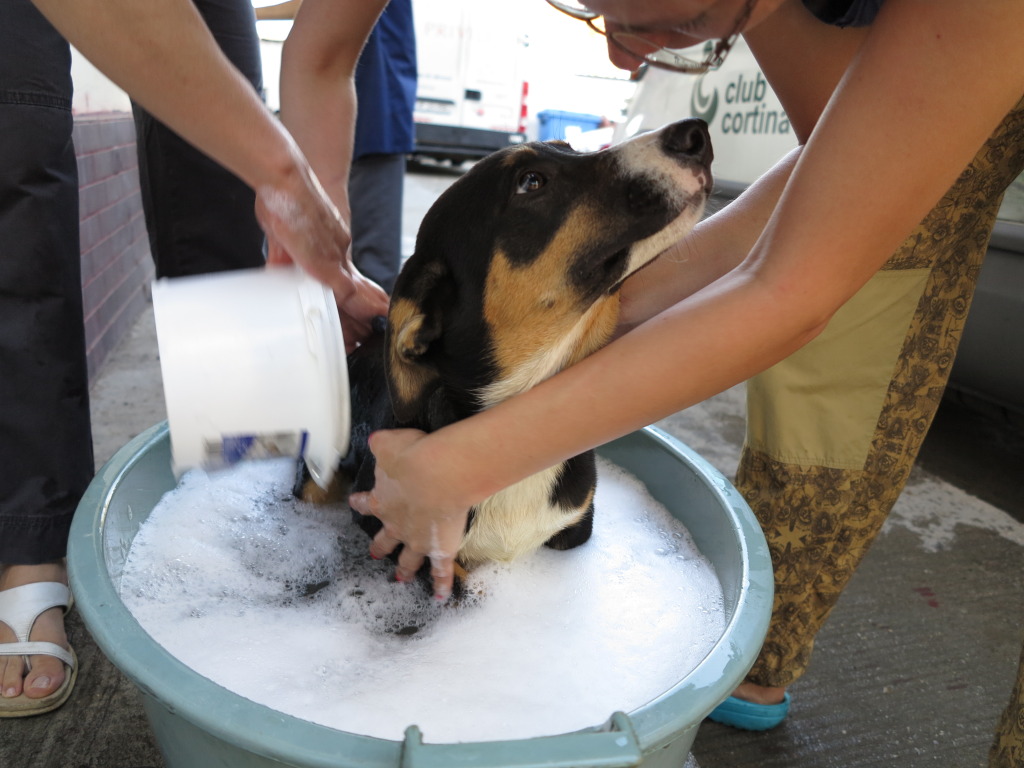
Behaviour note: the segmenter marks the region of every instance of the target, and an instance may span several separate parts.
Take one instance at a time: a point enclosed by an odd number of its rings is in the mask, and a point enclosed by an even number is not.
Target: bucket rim
[[[151,451],[169,443],[169,427],[165,420],[142,432],[115,453],[99,471],[82,498],[72,522],[67,558],[70,584],[76,595],[76,606],[94,640],[110,661],[145,694],[171,713],[219,739],[241,749],[291,765],[328,768],[339,765],[339,754],[353,764],[377,765],[383,760],[397,765],[405,748],[405,742],[344,731],[287,714],[231,691],[182,663],[148,634],[123,603],[107,570],[103,531],[113,495],[129,473]],[[626,714],[643,752],[679,738],[681,716],[696,725],[736,687],[753,663],[754,651],[748,664],[736,667],[743,650],[734,639],[736,624],[754,625],[758,648],[767,628],[772,603],[773,577],[765,539],[748,506],[720,472],[678,439],[655,427],[646,427],[616,440],[648,440],[688,465],[726,503],[721,505],[739,534],[743,566],[738,603],[720,638],[696,667],[664,693]],[[511,745],[601,731],[603,724],[569,733],[499,742],[436,743],[425,747],[480,750],[490,744]],[[210,719],[211,696],[217,700],[217,718]],[[288,740],[277,737],[287,730]]]
[[[349,446],[351,411],[347,361],[341,317],[331,289],[303,272],[298,272],[298,295],[304,321],[306,336],[321,375],[316,377],[325,387],[323,400],[328,411],[326,421],[331,427],[325,440],[312,438],[306,448],[305,456],[311,477],[322,488],[327,488],[332,478],[339,460],[347,453]]]
[[[645,747],[667,743],[675,737],[673,726],[681,717],[698,724],[734,691],[752,666],[769,627],[774,595],[774,573],[765,536],[748,504],[727,478],[706,459],[680,440],[657,426],[651,425],[619,438],[612,444],[644,436],[690,467],[722,503],[722,509],[736,532],[742,567],[736,605],[720,636],[704,657],[688,674],[659,696],[628,714]],[[744,636],[757,638],[756,647],[740,647],[735,638]],[[749,663],[741,663],[740,658],[746,652]],[[743,634],[736,630],[741,624],[747,628]]]

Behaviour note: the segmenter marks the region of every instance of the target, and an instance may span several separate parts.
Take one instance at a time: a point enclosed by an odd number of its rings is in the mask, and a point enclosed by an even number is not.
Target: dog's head
[[[443,422],[463,417],[532,386],[606,344],[617,320],[617,290],[623,281],[688,232],[699,219],[711,187],[711,148],[706,126],[700,121],[687,119],[601,152],[581,154],[562,142],[530,143],[503,150],[483,159],[441,195],[422,220],[415,251],[397,279],[389,314],[387,364],[391,397],[398,421],[433,430],[442,423],[425,423],[423,414],[444,400]]]

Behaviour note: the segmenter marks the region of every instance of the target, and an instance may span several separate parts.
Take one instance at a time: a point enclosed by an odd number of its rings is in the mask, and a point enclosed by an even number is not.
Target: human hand
[[[384,525],[371,542],[370,555],[378,559],[388,555],[403,543],[395,575],[398,581],[411,581],[426,559],[430,560],[435,598],[445,600],[451,593],[454,576],[454,560],[466,527],[468,508],[445,498],[445,485],[438,481],[437,468],[424,444],[425,433],[416,430],[405,429],[374,432],[370,437],[370,447],[376,459],[375,486],[371,491],[352,494],[349,499],[350,506],[361,514],[376,516]]]
[[[351,239],[348,227],[308,166],[302,163],[286,187],[268,186],[257,188],[256,215],[268,238],[268,264],[285,264],[296,263],[309,274],[332,289],[339,308],[347,353],[351,351],[370,334],[370,323],[374,317],[387,314],[389,300],[384,290],[362,275],[351,261],[350,249]]]

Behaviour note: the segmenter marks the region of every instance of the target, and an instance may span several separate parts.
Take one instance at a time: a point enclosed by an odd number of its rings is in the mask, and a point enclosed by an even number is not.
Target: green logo
[[[710,97],[705,95],[702,88],[705,78],[703,75],[696,79],[691,95],[690,109],[692,116],[700,118],[710,125],[713,124],[714,119],[717,112],[719,101],[719,95],[717,87],[714,89]]]

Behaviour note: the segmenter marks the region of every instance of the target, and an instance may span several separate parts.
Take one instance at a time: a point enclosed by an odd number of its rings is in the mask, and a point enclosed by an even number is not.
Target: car
[[[683,117],[700,117],[707,121],[715,150],[716,197],[719,207],[734,198],[798,143],[783,108],[741,37],[722,66],[695,78],[649,67],[641,71],[624,119],[615,129],[615,143]],[[947,397],[1017,426],[1024,426],[1024,173],[1007,190],[990,243],[947,392]]]

